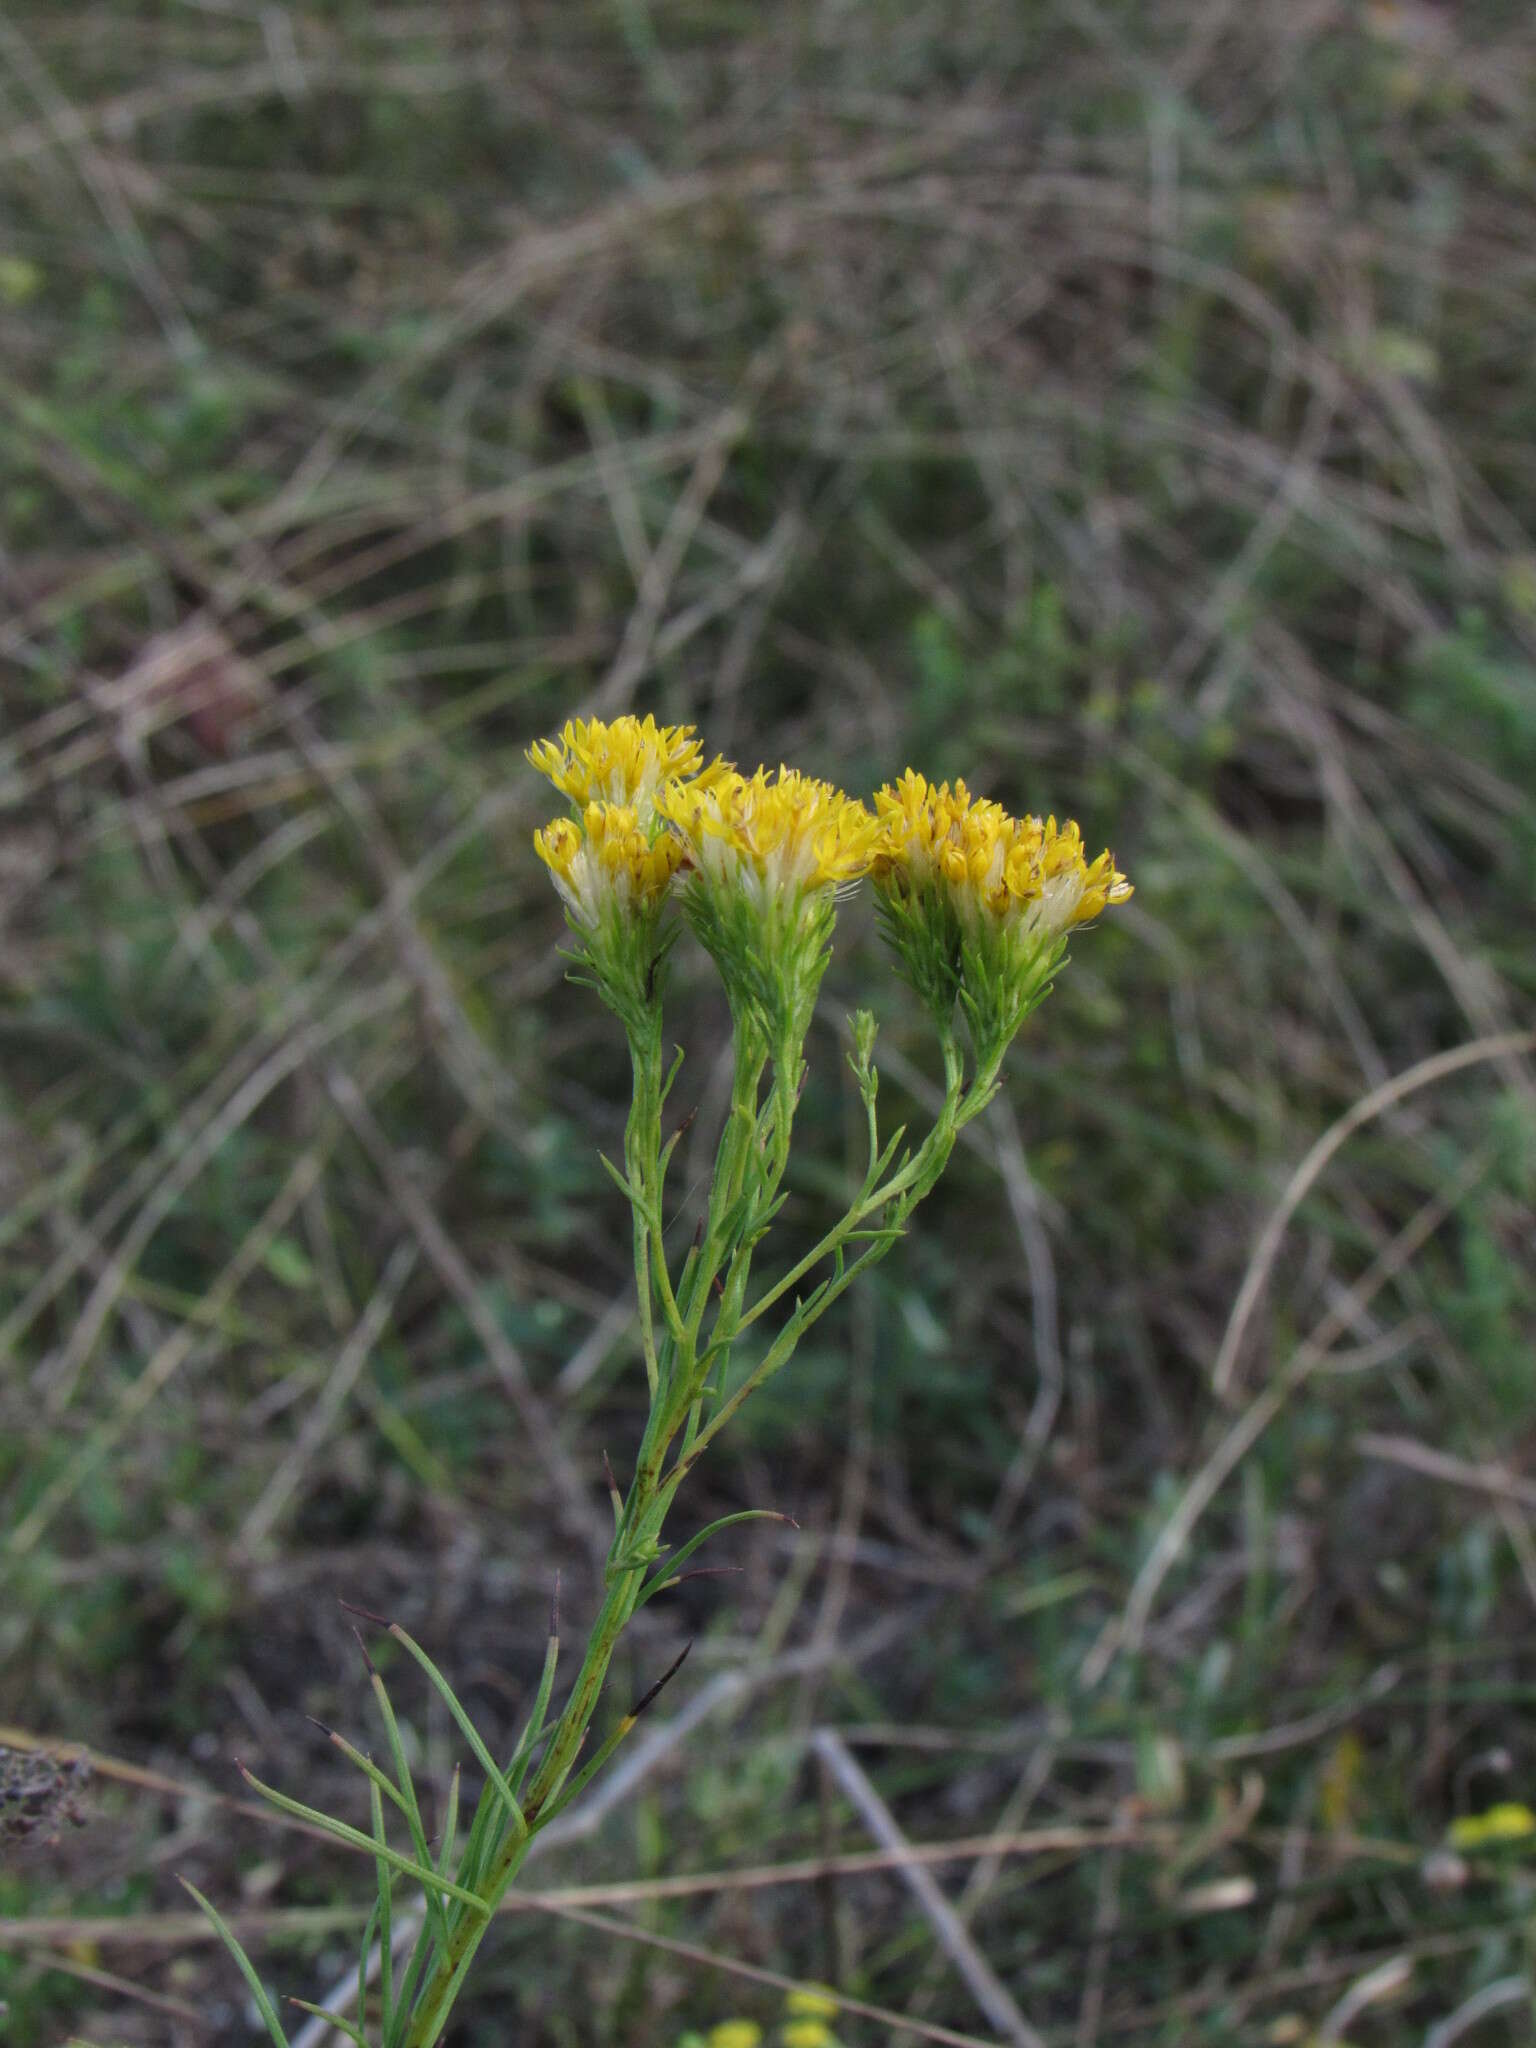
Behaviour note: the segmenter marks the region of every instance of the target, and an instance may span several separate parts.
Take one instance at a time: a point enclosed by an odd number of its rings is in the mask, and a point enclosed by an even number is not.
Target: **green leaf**
[[[370,2048],[370,2044],[358,2027],[333,2011],[299,1998],[292,1998],[289,2002],[305,2012],[325,2020],[333,2028],[344,2034],[362,2048]]]
[[[381,1675],[373,1669],[371,1682],[385,1728],[400,1786],[395,1798],[406,1818],[416,1856],[421,1864],[430,1866],[432,1861],[398,1722]],[[448,1928],[441,1900],[428,1891],[426,1901],[429,1920],[444,1952],[448,1945]]]
[[[601,1165],[632,1204],[644,1211],[645,1205],[642,1195],[635,1190],[631,1183],[618,1167],[604,1154],[598,1154]]]
[[[552,1628],[548,1639],[545,1659],[538,1690],[530,1716],[507,1768],[507,1779],[513,1788],[520,1789],[532,1759],[533,1748],[542,1732],[550,1698],[558,1659],[559,1636]]]
[[[306,1252],[292,1238],[280,1237],[273,1240],[267,1249],[263,1262],[270,1274],[284,1286],[295,1292],[310,1291],[316,1284],[315,1270]]]
[[[446,1679],[424,1650],[397,1624],[391,1624],[390,1632],[419,1664],[441,1696],[480,1764],[488,1780],[502,1801],[515,1829],[521,1834],[527,1833],[527,1824],[517,1801],[469,1716],[456,1697]]]
[[[378,1860],[376,1864],[378,1893],[376,1913],[380,1955],[380,1977],[384,2039],[392,2032],[394,2004],[393,1991],[391,1875],[386,1861]],[[386,1843],[382,1799],[379,1784],[370,1782],[370,1810],[374,1839],[381,1845]],[[371,1947],[366,1933],[359,1956],[358,2009],[360,2014],[366,2013],[366,1963]]]
[[[187,1880],[178,1875],[178,1881],[198,1905],[237,1964],[251,1992],[276,2048],[290,2048],[273,2006],[253,1965],[235,1935],[209,1901]]]
[[[666,1559],[657,1573],[642,1589],[636,1600],[634,1611],[638,1611],[650,1598],[673,1582],[679,1569],[712,1536],[733,1525],[756,1519],[770,1519],[796,1526],[792,1517],[770,1510],[747,1510],[731,1514],[714,1521],[694,1536],[673,1556]]]
[[[461,1780],[460,1768],[456,1765],[452,1775],[442,1834],[442,1845],[437,1866],[439,1873],[445,1876],[451,1862],[457,1838]]]
[[[411,1877],[428,1892],[436,1891],[458,1900],[483,1916],[489,1913],[486,1903],[473,1893],[443,1878],[430,1866],[417,1863],[344,1822],[292,1799],[265,1784],[241,1765],[241,1774],[249,1785],[271,1804],[316,1828],[342,1844],[373,1857],[382,1858],[394,1868]]]

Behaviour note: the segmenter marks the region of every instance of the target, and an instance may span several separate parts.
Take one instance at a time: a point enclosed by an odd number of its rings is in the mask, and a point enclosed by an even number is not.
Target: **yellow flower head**
[[[786,1994],[785,2010],[791,2017],[824,2020],[834,2018],[839,2008],[839,2000],[825,1990],[812,1986],[794,1988]]]
[[[762,2037],[760,2027],[753,2021],[746,2019],[734,2019],[719,2023],[711,2028],[707,2036],[708,2048],[757,2048]]]
[[[1013,818],[992,800],[973,798],[963,782],[932,784],[909,768],[896,784],[883,787],[874,799],[881,832],[873,861],[873,876],[882,889],[910,897],[940,885],[967,929],[992,919],[1032,938],[1054,939],[1130,896],[1133,888],[1107,851],[1089,863],[1077,824],[1033,817]]]
[[[1516,1802],[1499,1802],[1480,1814],[1461,1816],[1452,1823],[1447,1838],[1451,1846],[1459,1850],[1473,1850],[1488,1845],[1525,1839],[1536,1833],[1536,1816],[1527,1805]]]
[[[673,834],[663,831],[653,838],[644,830],[636,807],[594,800],[586,805],[580,825],[569,819],[557,819],[534,834],[534,848],[547,867],[575,923],[595,932],[609,912],[648,914],[658,909],[683,858],[683,849]]]
[[[704,755],[692,725],[658,726],[654,718],[625,715],[613,721],[570,719],[557,739],[540,740],[526,751],[530,763],[578,806],[598,801],[634,808],[648,825],[655,793],[663,782],[698,774]]]
[[[780,2028],[778,2038],[784,2048],[835,2048],[835,2039],[824,2018],[808,2017],[789,2021]]]
[[[727,768],[690,782],[673,782],[658,792],[655,808],[682,834],[691,863],[711,884],[742,889],[760,903],[773,895],[832,887],[852,881],[867,871],[879,827],[864,805],[830,784],[782,766],[774,774],[761,767],[750,777]]]

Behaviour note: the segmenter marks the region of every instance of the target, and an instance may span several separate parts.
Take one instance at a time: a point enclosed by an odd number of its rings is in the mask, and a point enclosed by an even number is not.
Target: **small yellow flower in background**
[[[11,255],[0,255],[0,299],[13,306],[24,305],[37,294],[45,282],[44,273],[27,258]]]
[[[682,833],[695,866],[714,885],[742,889],[759,900],[775,895],[836,886],[858,879],[867,871],[879,829],[864,805],[828,783],[782,766],[774,773],[760,767],[750,778],[731,768],[688,782],[671,783],[657,795],[656,809]]]
[[[778,2038],[785,2048],[836,2048],[835,2037],[822,2018],[806,2018],[787,2022],[780,2028]]]
[[[1536,1814],[1526,1805],[1516,1802],[1500,1802],[1480,1814],[1462,1816],[1453,1822],[1447,1832],[1447,1841],[1457,1850],[1471,1850],[1488,1845],[1523,1840],[1536,1834]]]
[[[1319,1815],[1326,1829],[1337,1833],[1348,1825],[1357,1802],[1358,1789],[1365,1760],[1364,1746],[1355,1730],[1346,1730],[1336,1741],[1321,1774],[1319,1784]]]
[[[649,826],[655,793],[664,782],[696,776],[703,762],[703,749],[691,725],[658,726],[654,718],[625,715],[611,722],[576,719],[566,722],[558,739],[540,740],[526,751],[530,763],[578,806],[598,801],[635,808],[643,826]]]
[[[753,2021],[746,2019],[732,2019],[717,2024],[709,2030],[707,2037],[708,2048],[757,2048],[762,2038],[761,2028]]]
[[[568,819],[558,819],[534,834],[535,851],[550,871],[559,892],[573,918],[587,929],[595,929],[610,910],[626,913],[658,909],[683,859],[683,849],[673,834],[663,831],[653,838],[643,829],[639,813],[634,806],[595,801],[586,805],[580,826]]]
[[[786,1995],[785,2010],[791,2016],[825,2020],[835,2017],[839,2007],[838,1999],[820,1987],[809,1986],[793,1989]]]

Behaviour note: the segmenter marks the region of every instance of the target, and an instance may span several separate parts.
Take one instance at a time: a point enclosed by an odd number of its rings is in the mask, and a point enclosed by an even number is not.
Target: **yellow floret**
[[[635,807],[595,801],[586,805],[580,826],[568,819],[557,819],[534,834],[534,850],[546,864],[565,903],[578,923],[595,929],[607,911],[648,913],[658,907],[683,859],[683,849],[670,832],[649,836]]]
[[[703,749],[691,725],[658,726],[654,718],[625,715],[613,721],[570,719],[556,739],[540,740],[526,751],[530,763],[576,804],[598,800],[637,808],[647,823],[656,789],[665,781],[697,775],[703,759]]]
[[[734,2019],[719,2023],[711,2028],[707,2036],[708,2048],[756,2048],[762,2037],[760,2028],[755,2022],[745,2019]]]
[[[778,2038],[783,2048],[835,2048],[835,2038],[825,2021],[819,2018],[806,2018],[787,2022],[780,2028]]]
[[[785,2011],[794,2017],[823,2020],[834,2018],[840,2006],[837,1998],[817,1987],[810,1986],[793,1989],[786,1994]]]
[[[1052,938],[1129,898],[1133,888],[1107,851],[1089,863],[1077,824],[1029,816],[1014,819],[992,800],[973,798],[963,781],[933,785],[909,768],[896,784],[883,787],[874,798],[880,833],[871,868],[877,885],[913,894],[941,878],[962,921],[970,925],[983,915]]]
[[[1536,1816],[1527,1805],[1516,1802],[1499,1802],[1480,1814],[1461,1816],[1450,1825],[1447,1838],[1451,1846],[1460,1850],[1473,1850],[1492,1843],[1510,1842],[1527,1838],[1536,1832]]]
[[[761,767],[750,778],[731,768],[690,783],[671,783],[657,793],[655,809],[681,833],[693,865],[713,884],[743,886],[754,895],[837,886],[866,873],[880,828],[864,805],[830,784],[782,766],[774,774]]]

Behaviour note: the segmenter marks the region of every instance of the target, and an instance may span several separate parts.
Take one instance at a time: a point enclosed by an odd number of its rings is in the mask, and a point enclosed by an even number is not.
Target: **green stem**
[[[855,1260],[822,1282],[808,1299],[797,1302],[790,1318],[755,1368],[702,1429],[692,1430],[661,1491],[668,1505],[677,1488],[710,1443],[753,1392],[786,1363],[806,1331],[852,1283],[856,1275],[887,1255],[912,1211],[933,1188],[947,1163],[959,1131],[990,1097],[990,1085],[982,1076],[964,1091],[962,1058],[952,1035],[943,1041],[947,1083],[945,1101],[933,1128],[909,1163],[872,1193],[863,1193],[841,1220],[790,1274],[722,1332],[718,1318],[705,1359],[711,1364],[750,1322],[823,1258],[837,1254],[863,1220],[895,1203],[893,1220]]]
[[[787,1161],[799,1056],[781,1047],[775,1061],[772,1099],[760,1118],[757,1104],[768,1051],[751,1025],[737,1020],[732,1104],[720,1139],[703,1240],[687,1260],[674,1298],[662,1243],[660,1109],[662,1089],[659,1019],[654,1030],[633,1033],[634,1096],[626,1132],[626,1177],[635,1194],[635,1268],[652,1401],[635,1469],[609,1554],[606,1590],[573,1687],[520,1801],[527,1832],[508,1826],[487,1847],[473,1886],[482,1911],[457,1915],[424,1983],[402,2048],[435,2048],[495,1909],[519,1873],[531,1842],[556,1808],[598,1709],[616,1649],[641,1597],[677,1487],[703,1452],[752,1392],[785,1363],[806,1331],[864,1268],[886,1254],[914,1208],[938,1180],[961,1128],[989,1097],[993,1076],[980,1074],[965,1091],[961,1057],[952,1037],[944,1042],[946,1093],[939,1117],[918,1151],[878,1186],[867,1183],[839,1224],[781,1281],[743,1311],[752,1248]],[[726,1273],[703,1359],[705,1371],[727,1357],[734,1338],[821,1260],[837,1255],[838,1267],[792,1314],[747,1379],[701,1428],[700,1330],[719,1275]],[[883,1212],[887,1218],[857,1258],[845,1266],[839,1254],[861,1225]],[[667,1330],[658,1346],[653,1321],[653,1299],[660,1302]],[[665,1461],[680,1429],[687,1433],[669,1471]],[[880,1168],[871,1114],[871,1181]],[[594,1773],[607,1751],[600,1751],[586,1769]]]
[[[746,1329],[827,1258],[832,1256],[867,1219],[912,1189],[914,1204],[929,1192],[943,1170],[959,1130],[990,1099],[991,1083],[978,1076],[968,1091],[964,1090],[962,1057],[952,1033],[942,1041],[947,1083],[945,1098],[934,1127],[916,1153],[886,1181],[872,1189],[866,1187],[843,1217],[785,1274],[769,1288],[741,1315],[734,1334]],[[986,1095],[977,1097],[985,1084]]]
[[[482,1917],[460,1921],[425,1985],[406,2042],[406,2048],[434,2048],[459,1993],[465,1974],[498,1904],[516,1877],[553,1798],[574,1763],[600,1698],[612,1658],[633,1608],[643,1577],[638,1569],[624,1573],[611,1584],[594,1626],[576,1683],[524,1798],[528,1834],[510,1833],[475,1889],[486,1910]]]
[[[647,1146],[653,1104],[658,1118],[661,1077],[660,1024],[656,1018],[647,1032],[632,1029],[629,1036],[633,1076],[631,1106],[625,1129],[625,1173],[632,1195],[633,1254],[645,1369],[652,1402],[656,1399],[660,1378],[654,1327],[651,1261],[652,1225]]]

